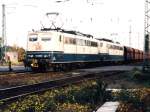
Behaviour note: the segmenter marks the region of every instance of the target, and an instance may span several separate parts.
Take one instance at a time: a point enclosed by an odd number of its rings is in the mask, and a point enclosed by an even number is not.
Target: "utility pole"
[[[5,6],[6,5],[2,4],[2,36],[0,44],[1,49],[0,58],[3,59],[4,55],[4,47],[6,34],[6,19],[5,10]]]
[[[150,42],[149,38],[150,34],[150,0],[145,0],[145,13],[144,28],[144,55],[143,70],[145,72],[150,72],[150,60],[148,56],[149,53],[150,55]]]
[[[6,40],[5,42],[6,38],[6,19],[5,10],[5,6],[3,3],[2,8],[2,32],[1,45],[1,59],[3,59],[5,54],[5,49],[6,45],[5,47],[6,42],[5,44]]]
[[[132,28],[131,24],[132,20],[129,20],[129,45],[131,48],[131,40],[132,32]]]
[[[138,31],[138,33],[138,50],[140,47],[139,41],[140,35]]]
[[[131,30],[131,26],[130,24],[129,31],[129,45],[131,48],[131,37],[132,31]]]

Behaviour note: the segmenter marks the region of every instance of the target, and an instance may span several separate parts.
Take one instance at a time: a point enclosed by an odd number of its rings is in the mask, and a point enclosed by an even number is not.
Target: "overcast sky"
[[[72,30],[76,30],[80,31],[84,33],[89,33],[96,36],[96,37],[114,39],[112,40],[118,41],[124,45],[129,46],[129,32],[131,28],[131,47],[143,49],[144,15],[144,0],[0,0],[0,6],[1,4],[0,13],[0,26],[2,26],[2,4],[6,4],[6,28],[7,44],[12,45],[16,44],[25,48],[26,48],[26,43],[28,31],[30,31],[33,29],[38,30],[44,25],[45,27],[49,27],[52,19],[56,20],[56,25],[63,28]],[[50,16],[49,19],[44,15],[48,12],[59,12],[60,14],[56,19],[55,16]],[[0,27],[0,35],[1,37],[2,27]]]

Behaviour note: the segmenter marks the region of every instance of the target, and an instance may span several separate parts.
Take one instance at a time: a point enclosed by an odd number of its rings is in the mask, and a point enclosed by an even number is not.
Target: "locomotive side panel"
[[[74,35],[68,34],[65,33],[63,36],[64,40],[63,41],[63,62],[71,62],[75,60],[76,48],[76,40]]]
[[[123,46],[122,46],[118,44],[113,43],[104,41],[100,41],[99,46],[99,52],[101,56],[101,59],[104,61],[114,61],[118,62],[119,61],[123,61],[124,59],[123,54],[124,56]]]

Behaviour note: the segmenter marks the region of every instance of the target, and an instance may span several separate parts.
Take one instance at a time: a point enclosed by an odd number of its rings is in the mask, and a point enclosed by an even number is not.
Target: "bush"
[[[101,103],[105,100],[105,96],[106,90],[105,92],[106,86],[106,84],[98,80],[94,81],[86,81],[78,86],[74,85],[70,85],[69,87],[60,88],[45,92],[44,94],[38,95],[31,95],[12,103],[11,104],[6,106],[6,109],[2,110],[4,112],[9,112],[7,111],[16,112],[45,112],[49,111],[56,112],[61,110],[61,112],[67,112],[65,111],[72,112],[87,112],[87,109],[91,109],[91,110],[95,108],[95,106]]]
[[[140,89],[132,90],[128,91],[130,90],[123,90],[120,92],[114,93],[115,100],[117,100],[121,102],[121,105],[119,107],[117,112],[126,112],[130,111],[137,112],[149,112],[150,106],[150,89],[147,89],[143,88],[145,89]],[[136,111],[133,111],[134,110]],[[140,110],[142,111],[139,111]]]
[[[140,78],[142,74],[140,71],[135,71],[133,74],[133,79],[140,80]]]
[[[139,80],[141,78],[142,74],[142,72],[137,68],[133,68],[133,70],[128,74],[131,76],[128,76],[132,79]]]
[[[83,105],[81,105],[77,103],[72,104],[70,103],[65,103],[63,104],[58,104],[57,107],[56,112],[88,112],[91,110],[87,107],[89,106]]]

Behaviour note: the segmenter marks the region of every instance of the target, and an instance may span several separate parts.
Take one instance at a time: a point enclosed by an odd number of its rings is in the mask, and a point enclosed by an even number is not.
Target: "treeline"
[[[7,46],[6,48],[6,52],[17,52],[18,54],[18,61],[20,62],[24,60],[25,56],[25,49],[21,47],[15,46]]]

